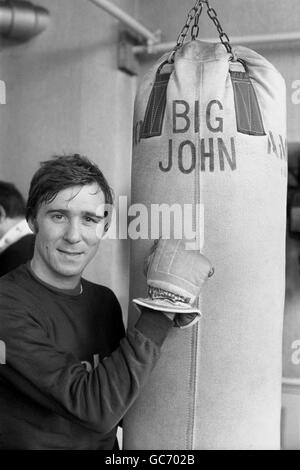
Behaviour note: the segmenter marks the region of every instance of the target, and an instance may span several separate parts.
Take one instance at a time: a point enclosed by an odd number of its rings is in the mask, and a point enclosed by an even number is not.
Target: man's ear
[[[0,223],[2,223],[6,218],[6,212],[3,206],[1,204],[0,207]]]
[[[36,219],[34,218],[29,218],[27,222],[32,232],[35,234],[38,232],[38,228]]]

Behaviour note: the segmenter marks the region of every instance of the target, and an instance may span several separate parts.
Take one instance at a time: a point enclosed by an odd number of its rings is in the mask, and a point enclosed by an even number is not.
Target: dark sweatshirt
[[[28,265],[22,265],[0,279],[0,340],[6,343],[6,364],[0,366],[0,449],[112,449],[115,443],[117,425],[139,394],[159,357],[161,346],[172,324],[163,314],[148,311],[142,314],[135,327],[125,336],[120,306],[115,296],[111,290],[82,279],[82,292],[59,290],[45,284],[35,277]]]

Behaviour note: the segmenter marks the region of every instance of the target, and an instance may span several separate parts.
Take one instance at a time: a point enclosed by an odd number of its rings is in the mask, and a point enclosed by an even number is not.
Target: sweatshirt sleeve
[[[119,346],[112,354],[101,361],[96,368],[88,372],[83,364],[73,355],[52,344],[45,330],[28,309],[17,304],[5,308],[5,302],[0,301],[0,339],[6,343],[6,364],[0,366],[0,379],[5,381],[43,406],[90,429],[106,434],[115,427],[133,403],[147,380],[159,357],[162,344],[172,326],[172,322],[160,313],[148,312],[142,313],[135,327],[131,329],[121,341]]]

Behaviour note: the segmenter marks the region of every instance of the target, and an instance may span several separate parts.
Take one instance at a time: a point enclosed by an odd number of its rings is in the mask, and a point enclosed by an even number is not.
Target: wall
[[[99,164],[116,194],[130,195],[131,123],[132,107],[136,80],[117,70],[117,54],[118,22],[105,12],[88,1],[37,0],[35,4],[46,7],[51,13],[51,23],[45,32],[26,43],[15,45],[2,41],[0,57],[0,79],[7,83],[7,105],[0,105],[0,136],[1,142],[0,165],[0,178],[15,182],[25,195],[28,190],[30,179],[39,162],[48,158],[56,153],[81,152]],[[128,299],[128,243],[111,240],[104,240],[98,255],[87,269],[85,277],[112,287],[117,294],[126,314]],[[135,0],[113,1],[134,16],[135,10]]]

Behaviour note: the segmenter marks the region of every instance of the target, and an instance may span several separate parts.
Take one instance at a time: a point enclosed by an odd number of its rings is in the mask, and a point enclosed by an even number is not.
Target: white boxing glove
[[[145,269],[147,277],[148,293],[148,298],[143,298],[133,299],[134,304],[138,307],[140,306],[163,312],[173,320],[175,326],[183,328],[191,326],[199,320],[201,313],[196,304],[204,282],[212,275],[214,271],[210,262],[207,258],[198,251],[185,249],[186,240],[171,240],[159,239],[154,245],[146,261]]]

